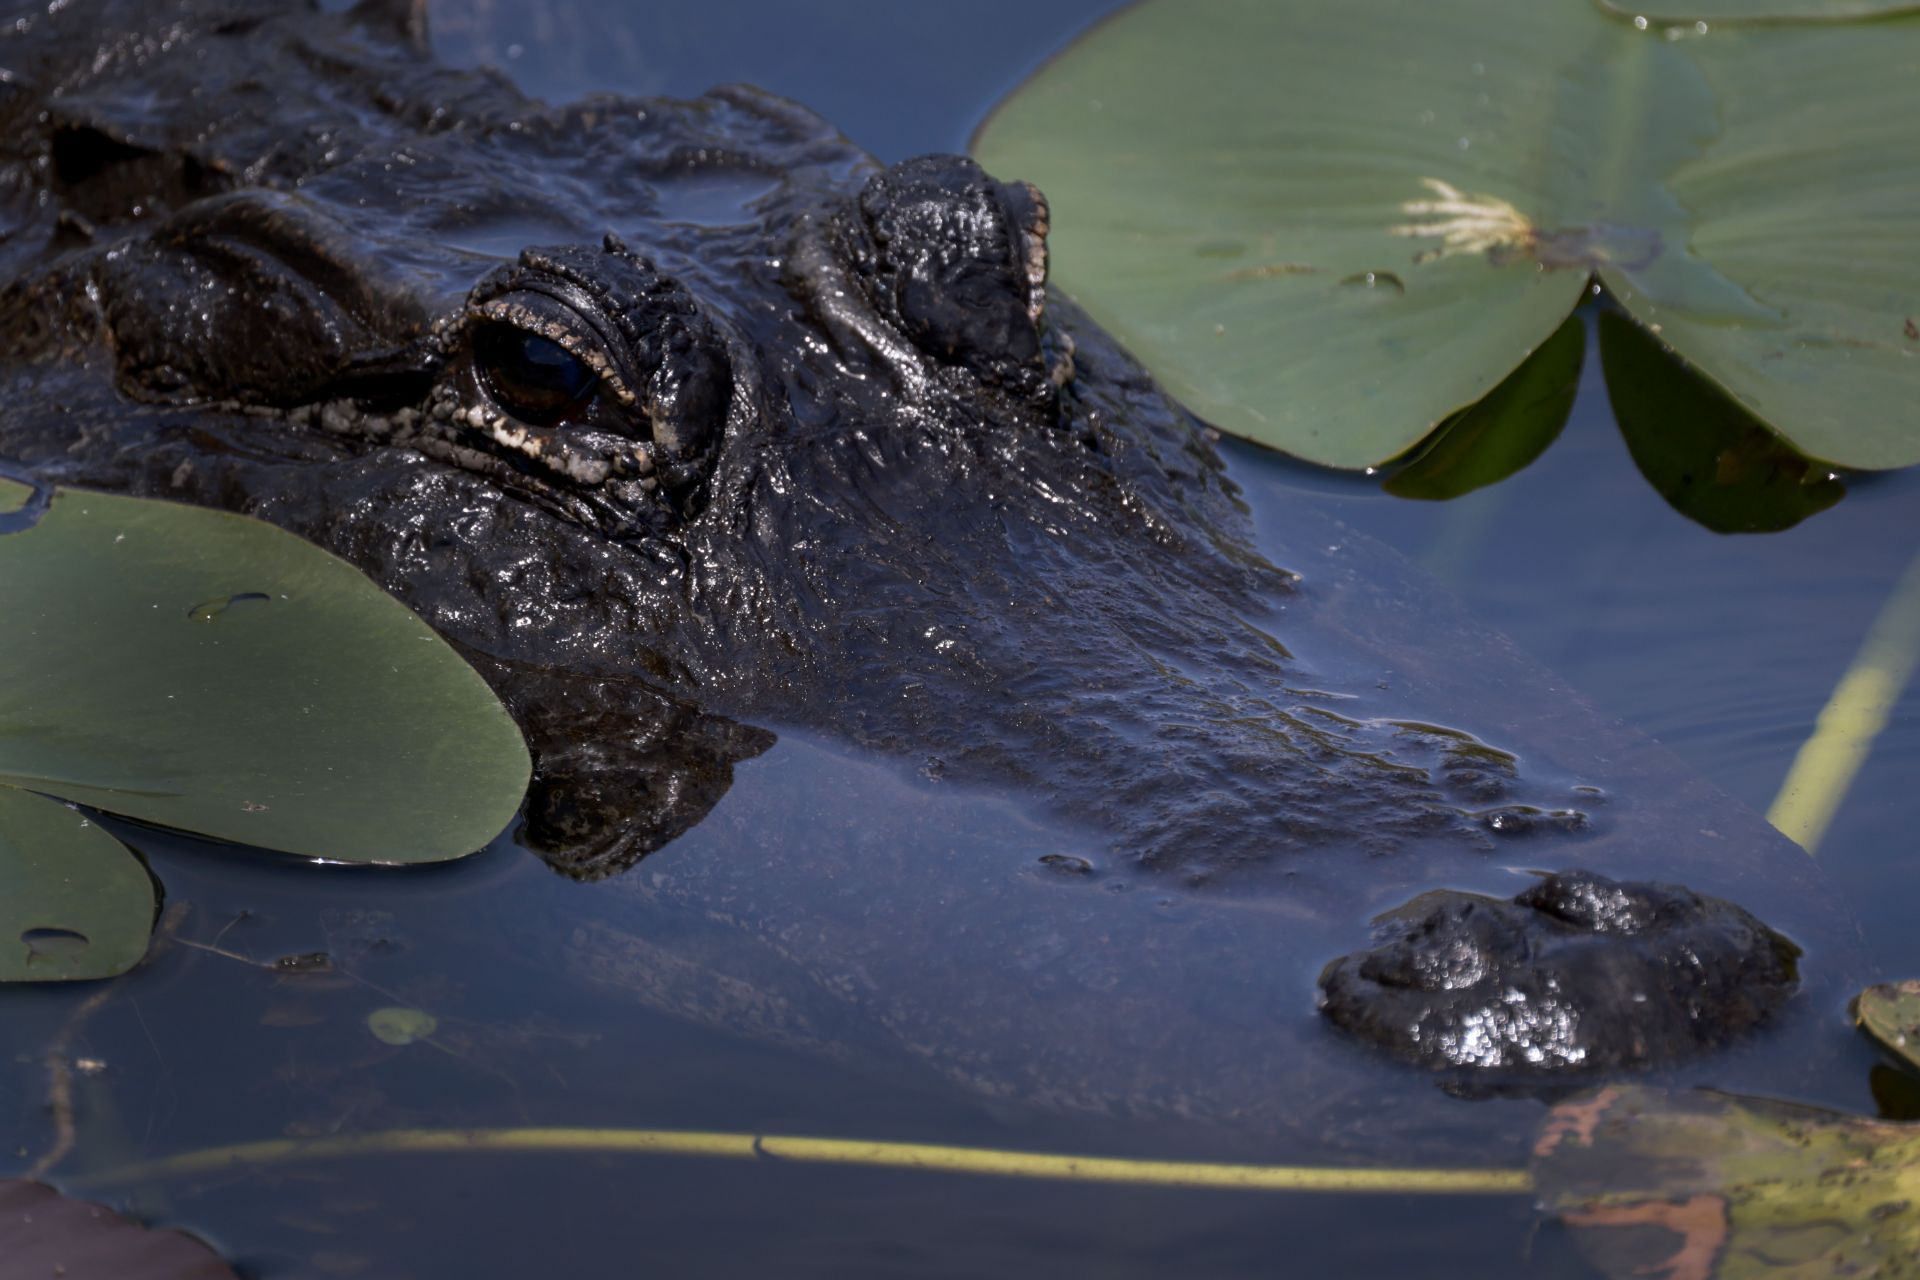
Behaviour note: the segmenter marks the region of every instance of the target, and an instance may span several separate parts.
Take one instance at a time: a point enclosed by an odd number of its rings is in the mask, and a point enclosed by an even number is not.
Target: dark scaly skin
[[[496,77],[435,68],[404,4],[327,18],[267,0],[102,0],[23,10],[0,44],[1,456],[17,474],[239,509],[285,526],[355,562],[469,653],[526,727],[538,763],[520,839],[571,876],[610,876],[694,828],[777,732],[911,761],[931,777],[1012,787],[1086,835],[1081,852],[1044,865],[1192,898],[1216,924],[1178,944],[1084,892],[1064,918],[1106,946],[1144,927],[1133,964],[1244,965],[1285,935],[1271,985],[1305,1011],[1316,962],[1359,936],[1352,913],[1445,880],[1486,879],[1500,833],[1540,827],[1520,861],[1545,868],[1595,856],[1626,872],[1666,865],[1669,821],[1597,811],[1572,783],[1658,781],[1685,822],[1721,803],[1588,714],[1486,635],[1421,603],[1423,588],[1341,559],[1343,531],[1302,517],[1299,580],[1264,559],[1209,439],[1073,306],[1044,291],[1045,199],[952,156],[880,168],[804,109],[746,89],[683,102],[605,98],[549,109]],[[1237,1025],[1224,1050],[1249,1059],[1212,1084],[1096,1080],[1158,1012],[1065,989],[974,1024],[942,1022],[937,997],[880,1012],[826,974],[851,947],[934,955],[948,944],[908,907],[917,870],[873,855],[874,893],[847,937],[775,926],[796,906],[681,873],[622,910],[707,911],[773,948],[728,944],[700,970],[794,1010],[821,999],[849,1001],[914,1043],[971,1084],[1082,1105],[1250,1116],[1297,1118],[1258,1082],[1299,1045],[1293,1022],[1270,1044]],[[515,419],[475,353],[488,324],[551,337],[599,375],[592,401],[561,426]],[[1510,753],[1426,724],[1510,688],[1542,691],[1525,713],[1478,718],[1565,748],[1561,765],[1522,769]],[[1721,816],[1743,847],[1715,878],[1807,874],[1749,819]],[[1020,877],[964,902],[1008,922],[1057,909]],[[591,920],[572,939],[587,968],[646,936],[638,925]],[[1411,651],[1447,636],[1517,674],[1490,680]],[[1063,1008],[1080,1028],[1074,1047],[1009,1046],[1027,1015],[1061,1026]],[[686,985],[655,1002],[771,1034],[765,1016],[728,1013]],[[1583,1009],[1599,1045],[1631,1031],[1632,1009]],[[1714,1008],[1703,1008],[1672,1057],[1722,1038]],[[1731,990],[1773,953],[1760,942],[1722,975]],[[1388,669],[1417,695],[1371,697]],[[805,851],[761,844],[784,867]]]
[[[1380,921],[1384,941],[1372,950],[1335,960],[1321,976],[1323,1012],[1336,1024],[1422,1066],[1487,1073],[1551,1072],[1565,1076],[1671,1064],[1767,1019],[1796,986],[1796,950],[1739,907],[1671,885],[1624,883],[1578,871],[1543,878],[1508,901],[1447,890],[1424,895]],[[1633,1035],[1621,1036],[1617,1010],[1632,1010]],[[1592,1026],[1587,1011],[1608,1011]]]

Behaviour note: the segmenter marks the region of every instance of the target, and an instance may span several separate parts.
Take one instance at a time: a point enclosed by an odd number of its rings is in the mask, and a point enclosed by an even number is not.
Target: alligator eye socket
[[[597,383],[597,375],[583,361],[556,342],[508,323],[490,323],[480,326],[472,339],[475,359],[490,394],[503,409],[530,425],[547,425],[561,420],[588,401]]]

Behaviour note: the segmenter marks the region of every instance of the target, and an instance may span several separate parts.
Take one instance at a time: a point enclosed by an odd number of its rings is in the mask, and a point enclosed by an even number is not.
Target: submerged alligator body
[[[1589,866],[1634,880],[1679,878],[1762,911],[1802,940],[1840,937],[1842,926],[1793,848],[1588,710],[1362,538],[1303,510],[1283,570],[1265,560],[1212,443],[1123,352],[1045,285],[1046,201],[955,156],[880,167],[803,108],[742,88],[687,102],[602,98],[550,109],[495,77],[436,68],[408,3],[323,15],[280,0],[78,0],[25,6],[0,36],[0,460],[18,475],[238,509],[278,523],[355,562],[469,653],[527,728],[537,773],[518,838],[586,887],[562,948],[579,967],[684,1014],[815,1045],[887,1045],[990,1092],[1290,1128],[1370,1106],[1313,1008],[1314,974],[1366,940],[1365,917],[1428,889],[1490,890],[1508,903],[1453,894],[1393,918],[1381,953],[1328,968],[1332,1015],[1414,1060],[1519,1074],[1670,1063],[1769,1015],[1793,986],[1790,947],[1748,915],[1678,890],[1569,874],[1530,894],[1531,872]],[[776,739],[816,764],[804,794],[742,766]]]

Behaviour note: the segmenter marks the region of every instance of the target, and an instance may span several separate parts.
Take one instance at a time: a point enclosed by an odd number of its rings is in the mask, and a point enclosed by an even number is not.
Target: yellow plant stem
[[[1518,1195],[1530,1193],[1530,1175],[1518,1169],[1389,1169],[1176,1162],[878,1141],[647,1129],[509,1128],[501,1129],[406,1129],[305,1140],[273,1140],[198,1150],[110,1170],[75,1180],[80,1188],[108,1187],[278,1163],[382,1155],[498,1152],[655,1155],[825,1163],[949,1173],[1117,1184],[1238,1190],[1420,1194]]]
[[[1810,853],[1815,853],[1834,816],[1912,676],[1920,656],[1920,558],[1916,557],[1872,624],[1852,665],[1845,672],[1817,719],[1813,733],[1802,746],[1768,812],[1767,820]]]

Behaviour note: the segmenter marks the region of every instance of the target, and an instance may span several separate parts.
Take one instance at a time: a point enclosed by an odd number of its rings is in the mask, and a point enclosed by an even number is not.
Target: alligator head
[[[1400,854],[1409,870],[1483,851],[1516,827],[1583,828],[1571,778],[1523,778],[1509,753],[1342,693],[1339,654],[1297,659],[1276,636],[1312,589],[1263,558],[1207,432],[1167,400],[1138,366],[1045,284],[1048,207],[1038,191],[947,155],[881,168],[811,113],[749,89],[684,102],[604,98],[549,109],[492,76],[440,70],[420,52],[410,20],[297,12],[267,0],[101,0],[38,11],[0,37],[1,380],[13,410],[0,425],[0,455],[47,478],[244,509],[350,558],[469,652],[526,726],[538,761],[522,839],[574,876],[618,871],[701,819],[772,730],[819,733],[914,761],[927,775],[1017,784],[1100,834],[1099,857],[1185,886],[1350,884],[1356,858]]]

